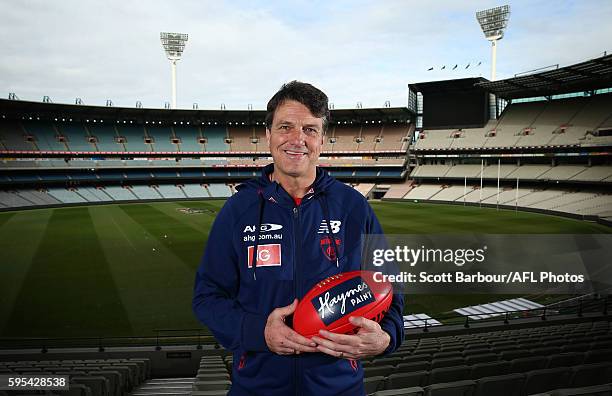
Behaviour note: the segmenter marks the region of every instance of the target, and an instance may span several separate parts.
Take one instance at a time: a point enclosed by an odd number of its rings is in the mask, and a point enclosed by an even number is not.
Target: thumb
[[[286,316],[292,314],[295,310],[297,306],[297,303],[298,301],[296,297],[291,304],[286,306],[277,308],[278,311],[281,315]]]

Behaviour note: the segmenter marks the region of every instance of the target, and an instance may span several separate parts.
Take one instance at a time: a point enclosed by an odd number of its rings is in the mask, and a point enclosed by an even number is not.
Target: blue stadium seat
[[[410,362],[403,363],[405,362],[403,362],[397,365],[397,371],[400,372],[408,372],[422,370],[428,370],[432,367],[429,361],[412,361]]]
[[[533,370],[542,369],[546,367],[547,363],[547,358],[543,356],[535,356],[531,357],[519,358],[511,360],[511,364],[510,373],[521,373]]]
[[[578,387],[603,384],[605,383],[612,382],[612,363],[604,362],[605,363],[584,364],[572,368],[571,379],[571,387]]]
[[[388,390],[378,391],[372,394],[372,396],[424,396],[424,389],[420,387],[410,387],[408,388],[396,389],[392,389]]]
[[[582,352],[566,352],[564,353],[554,354],[548,357],[548,361],[547,368],[564,367],[571,367],[575,366],[584,362],[584,358],[585,354]]]
[[[428,382],[429,371],[421,370],[419,371],[403,372],[399,372],[393,373],[389,375],[385,384],[385,389],[391,389],[404,388],[418,386],[425,386]]]
[[[543,369],[530,371],[526,373],[525,382],[523,386],[522,393],[526,395],[530,395],[556,389],[565,388],[569,383],[571,372],[570,368],[554,368],[550,369]]]
[[[484,377],[504,375],[510,372],[511,363],[507,361],[499,361],[495,362],[491,362],[477,363],[471,366],[471,378],[475,380]]]
[[[27,133],[33,134],[36,138],[36,144],[41,151],[67,151],[65,144],[57,140],[56,133],[51,122],[45,121],[24,121],[23,126]]]
[[[181,141],[179,145],[181,152],[200,152],[204,151],[204,146],[199,143],[199,140],[201,137],[197,127],[191,126],[182,126],[178,127],[174,127],[175,135]]]
[[[163,126],[160,125],[156,126],[146,126],[147,135],[153,139],[153,147],[156,152],[177,152],[178,146],[171,141],[172,135],[172,130],[167,126]]]
[[[469,380],[461,380],[463,381],[458,381],[446,383],[437,383],[430,385],[425,388],[425,396],[472,396],[475,389],[476,385],[475,381]]]
[[[454,357],[450,358],[434,359],[431,362],[431,368],[433,369],[441,367],[447,367],[463,365],[464,361],[463,357]]]
[[[87,127],[90,131],[91,135],[95,136],[97,140],[96,144],[98,151],[107,152],[121,152],[125,151],[123,145],[115,141],[115,137],[117,137],[115,130],[112,125],[100,124],[87,124]]]
[[[383,390],[384,386],[385,378],[384,376],[372,376],[370,377],[365,377],[363,383],[364,381],[364,386],[366,393],[366,394],[370,394],[380,390]]]
[[[383,366],[379,366],[367,367],[363,368],[365,377],[370,377],[381,376],[385,377],[390,374],[395,370],[393,365],[384,365]]]
[[[551,396],[608,396],[612,395],[612,384],[605,384],[603,385],[597,385],[585,387],[577,388],[560,389],[551,391],[549,394]]]
[[[466,379],[470,377],[470,367],[463,365],[462,366],[444,367],[432,369],[430,372],[429,381],[430,384],[458,381]]]
[[[229,151],[229,144],[225,143],[225,139],[227,135],[226,127],[206,127],[203,131],[204,136],[207,138],[206,151],[212,152],[225,151]]]
[[[478,379],[474,395],[479,396],[501,395],[506,396],[521,396],[521,392],[525,378],[524,374],[515,373],[506,375],[492,376],[485,377]]]

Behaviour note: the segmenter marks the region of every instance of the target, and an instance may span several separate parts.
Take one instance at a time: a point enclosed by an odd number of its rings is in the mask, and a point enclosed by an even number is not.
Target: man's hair
[[[270,100],[267,105],[267,111],[265,120],[266,128],[271,130],[273,120],[275,112],[279,105],[288,100],[294,100],[304,105],[316,117],[322,119],[323,133],[327,131],[329,122],[330,114],[328,106],[328,98],[326,94],[317,88],[310,84],[294,80],[283,85],[280,89]]]

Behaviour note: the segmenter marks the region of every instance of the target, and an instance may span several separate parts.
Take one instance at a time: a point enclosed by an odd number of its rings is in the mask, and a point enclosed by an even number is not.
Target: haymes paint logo
[[[360,277],[355,277],[332,288],[312,299],[311,302],[325,325],[329,325],[342,317],[374,301],[374,296],[371,290],[365,281]]]

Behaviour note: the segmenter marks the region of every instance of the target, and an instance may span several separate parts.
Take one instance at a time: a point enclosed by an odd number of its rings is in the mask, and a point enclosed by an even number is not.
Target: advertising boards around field
[[[513,234],[439,234],[435,235],[369,235],[364,238],[364,258],[363,269],[378,272],[377,279],[391,281],[395,289],[407,294],[548,294],[580,294],[609,292],[612,288],[612,236],[604,234],[549,234],[535,235]]]

